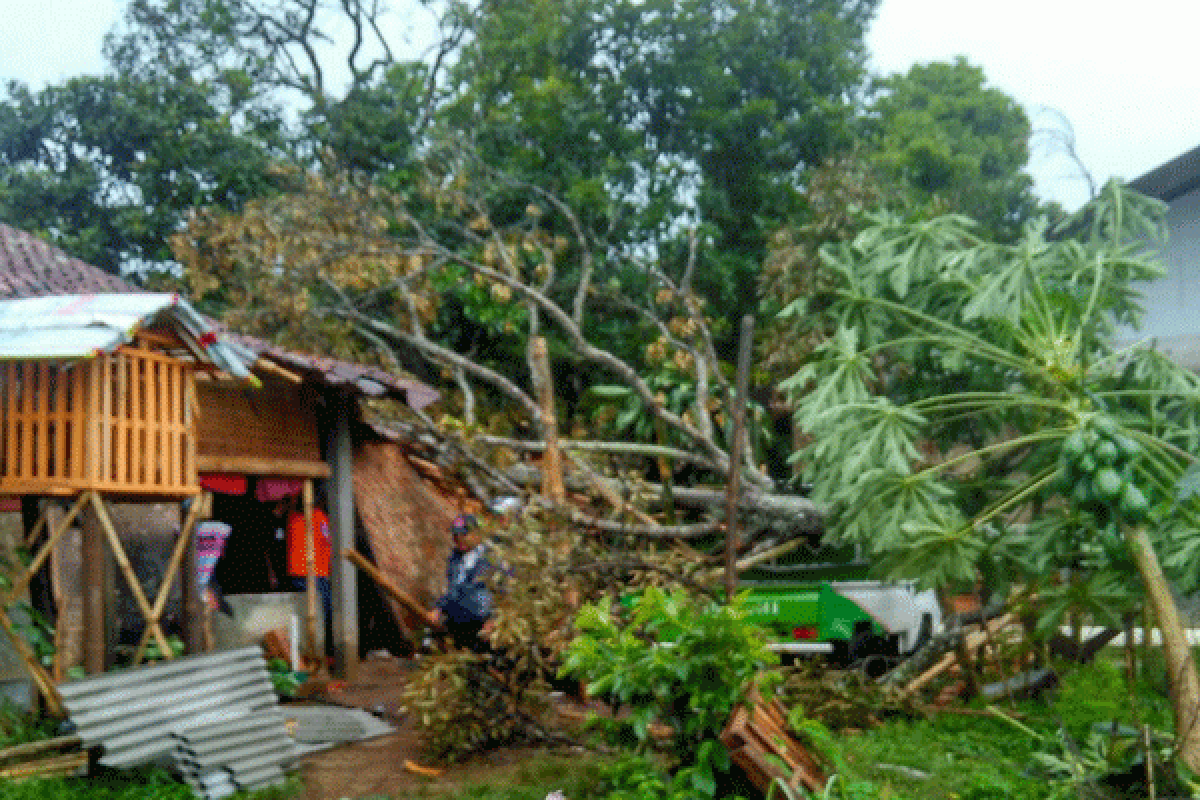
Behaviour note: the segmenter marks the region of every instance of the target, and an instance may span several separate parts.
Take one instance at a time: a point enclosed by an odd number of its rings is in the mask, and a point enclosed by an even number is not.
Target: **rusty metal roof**
[[[333,387],[345,387],[370,397],[382,397],[393,393],[402,395],[410,407],[419,410],[440,398],[438,390],[416,380],[399,377],[379,368],[323,357],[304,354],[282,348],[257,338],[241,334],[233,334],[234,339],[261,359],[268,359],[284,368]]]
[[[31,234],[0,223],[0,298],[24,298],[51,295],[120,292],[142,292],[139,288],[118,277],[76,258]],[[258,356],[306,378],[331,387],[344,388],[373,398],[393,394],[404,398],[411,407],[420,409],[435,401],[441,395],[436,389],[415,380],[395,376],[382,369],[334,359],[299,353],[275,346],[266,341],[242,334],[223,334]]]

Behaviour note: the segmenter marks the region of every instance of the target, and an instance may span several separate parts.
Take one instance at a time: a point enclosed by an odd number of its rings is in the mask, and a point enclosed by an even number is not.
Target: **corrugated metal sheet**
[[[250,377],[249,367],[257,357],[235,341],[218,336],[218,331],[180,296],[172,293],[111,293],[107,294],[75,294],[0,300],[0,359],[11,360],[88,358],[99,352],[108,352],[131,341],[137,330],[156,322],[166,322],[174,328],[195,358],[210,363],[237,377]]]
[[[173,731],[175,767],[182,777],[199,792],[209,798],[225,797],[234,791],[253,789],[283,781],[284,769],[297,755],[295,744],[287,731],[283,715],[277,711],[251,712],[240,718]]]
[[[278,710],[278,701],[260,648],[254,646],[211,654],[187,657],[164,663],[62,684],[59,688],[70,719],[87,748],[99,745],[104,749],[99,762],[116,768],[151,763],[169,764],[172,760],[173,732],[211,723],[235,721],[249,714]]]

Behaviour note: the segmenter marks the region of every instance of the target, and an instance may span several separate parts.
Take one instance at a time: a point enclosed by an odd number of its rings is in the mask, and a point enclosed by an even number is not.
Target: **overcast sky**
[[[876,71],[905,71],[912,63],[949,59],[960,53],[983,68],[990,84],[1009,93],[1025,106],[1036,128],[1055,124],[1050,108],[1067,117],[1074,131],[1079,156],[1099,183],[1111,176],[1130,179],[1200,144],[1200,71],[1194,63],[1195,33],[1200,27],[1200,3],[1195,0],[1141,0],[1135,3],[1084,3],[1077,0],[1006,0],[1002,3],[965,0],[884,0],[868,39]],[[0,0],[0,81],[15,78],[37,87],[79,74],[102,71],[101,38],[118,17],[124,0]],[[1040,194],[1074,208],[1087,197],[1086,184],[1069,162],[1038,146],[1030,166]]]

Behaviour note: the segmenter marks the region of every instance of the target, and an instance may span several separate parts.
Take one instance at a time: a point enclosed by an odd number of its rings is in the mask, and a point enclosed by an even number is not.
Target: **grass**
[[[1160,662],[1150,661],[1131,704],[1124,676],[1116,661],[1107,657],[1088,667],[1067,672],[1061,686],[1047,696],[1047,702],[995,703],[996,716],[933,715],[926,719],[893,719],[872,730],[841,739],[843,796],[921,800],[989,800],[1003,798],[1023,800],[1078,796],[1079,787],[1062,766],[1098,754],[1089,747],[1089,738],[1106,746],[1115,742],[1106,735],[1114,721],[1123,726],[1146,724],[1156,730],[1171,731],[1171,717]],[[1108,754],[1113,767],[1123,767],[1139,750],[1117,746]]]
[[[407,790],[402,797],[417,800],[455,800],[469,798],[473,800],[543,800],[549,793],[558,790],[571,800],[598,800],[606,794],[605,788],[613,769],[619,769],[622,757],[579,752],[571,755],[547,754],[536,755],[500,773],[492,772],[484,779],[469,780],[453,785],[430,786]]]
[[[1113,722],[1128,726],[1146,724],[1162,732],[1171,730],[1171,714],[1161,662],[1153,657],[1146,664],[1132,704],[1118,656],[1114,654],[1084,669],[1064,670],[1064,683],[1042,702],[996,703],[994,707],[1007,717],[937,714],[918,719],[894,717],[865,732],[834,737],[838,774],[828,796],[842,800],[1036,800],[1079,797],[1079,787],[1062,771],[1040,767],[1039,755],[1067,759],[1062,730],[1087,756],[1089,735],[1110,730]],[[627,755],[533,752],[516,764],[460,771],[461,779],[405,788],[404,793],[372,800],[462,800],[541,800],[557,789],[571,800],[602,800],[615,776],[637,768],[636,759]],[[0,800],[40,800],[51,798],[106,798],[110,800],[192,800],[191,790],[160,769],[110,774],[103,778],[34,780],[18,783],[0,781]],[[298,778],[287,785],[240,798],[259,800],[283,800],[301,793]],[[0,713],[0,727],[24,737],[32,732]]]

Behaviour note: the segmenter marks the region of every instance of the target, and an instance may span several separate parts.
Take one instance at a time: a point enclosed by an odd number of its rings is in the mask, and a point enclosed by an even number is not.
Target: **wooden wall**
[[[202,472],[226,471],[265,474],[294,474],[305,475],[327,469],[322,461],[318,431],[316,394],[300,385],[269,379],[256,389],[204,380],[197,381],[196,447],[199,467]]]

